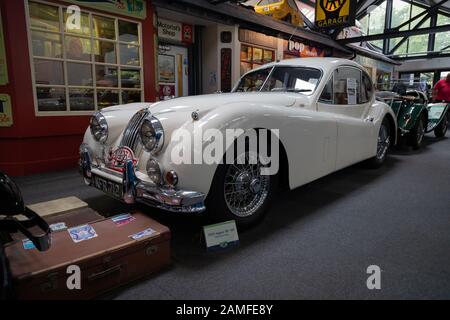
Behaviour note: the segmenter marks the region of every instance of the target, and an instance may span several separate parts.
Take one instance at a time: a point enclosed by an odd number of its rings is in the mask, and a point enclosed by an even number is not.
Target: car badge
[[[131,160],[133,162],[133,166],[136,166],[138,161],[137,160],[133,152],[129,147],[123,146],[121,147],[120,147],[114,151],[110,150],[110,155],[109,153],[107,164],[106,163],[107,168],[120,172],[124,172],[126,163]]]

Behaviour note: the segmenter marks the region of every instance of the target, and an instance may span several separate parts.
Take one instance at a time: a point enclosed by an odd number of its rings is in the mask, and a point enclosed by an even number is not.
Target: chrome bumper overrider
[[[161,209],[172,212],[191,213],[198,213],[203,212],[206,208],[204,202],[205,198],[205,194],[193,191],[179,190],[167,187],[151,185],[137,178],[131,161],[127,163],[123,175],[108,169],[97,166],[92,163],[89,148],[83,144],[80,148],[80,172],[87,184],[92,186],[92,178],[93,174],[102,177],[118,184],[122,184],[123,188],[123,197],[122,201],[129,203],[139,202]]]

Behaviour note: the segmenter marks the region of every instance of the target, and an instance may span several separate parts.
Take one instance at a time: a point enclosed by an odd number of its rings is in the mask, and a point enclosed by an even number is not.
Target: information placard
[[[227,222],[221,223],[204,227],[204,234],[208,251],[213,251],[222,250],[239,244],[239,238],[237,229],[235,221],[229,221]]]

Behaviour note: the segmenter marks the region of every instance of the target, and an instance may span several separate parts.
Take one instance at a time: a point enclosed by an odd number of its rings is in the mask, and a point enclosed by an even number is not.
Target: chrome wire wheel
[[[377,159],[380,160],[384,159],[390,146],[390,138],[389,129],[384,122],[381,126],[379,133],[377,147]]]
[[[270,190],[270,181],[271,177],[267,175],[261,175],[261,168],[263,167],[258,156],[247,153],[237,158],[234,164],[229,165],[226,171],[224,183],[224,198],[228,208],[236,217],[244,218],[252,216],[263,205],[269,194]]]

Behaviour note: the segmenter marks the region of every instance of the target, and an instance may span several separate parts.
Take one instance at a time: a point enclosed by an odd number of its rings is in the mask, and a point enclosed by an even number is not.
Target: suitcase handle
[[[95,281],[103,278],[109,275],[117,272],[121,272],[122,268],[122,265],[117,265],[101,272],[92,274],[88,277],[88,281]]]

